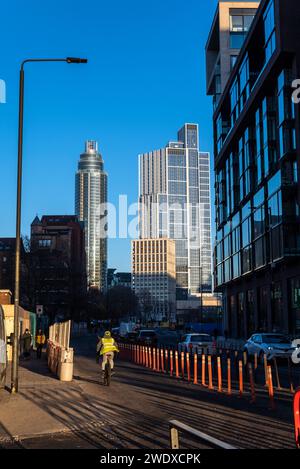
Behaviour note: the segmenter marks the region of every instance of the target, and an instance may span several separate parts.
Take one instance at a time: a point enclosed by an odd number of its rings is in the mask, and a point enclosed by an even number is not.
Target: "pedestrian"
[[[32,341],[32,337],[30,332],[27,328],[22,336],[23,354],[24,359],[30,359],[31,349]]]
[[[45,335],[41,329],[40,328],[36,336],[36,349],[37,359],[41,359],[42,355],[42,351],[44,346],[46,342],[46,338]]]

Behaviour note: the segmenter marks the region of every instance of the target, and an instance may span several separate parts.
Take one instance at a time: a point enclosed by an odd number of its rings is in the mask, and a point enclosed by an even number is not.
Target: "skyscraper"
[[[176,294],[177,300],[186,300],[192,295],[198,295],[202,293],[211,293],[212,289],[211,274],[211,219],[210,192],[210,176],[209,153],[199,153],[198,124],[186,124],[178,133],[178,141],[169,143],[166,148],[148,153],[139,155],[139,193],[140,215],[140,235],[141,239],[150,238],[165,238],[176,239]]]
[[[89,288],[95,288],[101,290],[105,290],[107,285],[107,243],[105,222],[105,218],[107,198],[107,175],[104,171],[104,164],[102,156],[98,151],[98,144],[94,141],[87,141],[85,147],[85,152],[81,154],[76,175],[76,198],[75,202],[76,208],[76,214],[80,221],[84,222],[85,226],[86,242],[87,274],[88,284]]]
[[[299,105],[292,98],[294,90],[293,80],[299,78],[300,64],[299,0],[261,0],[254,19],[218,103],[213,116],[214,134],[214,155],[216,178],[216,241],[214,274],[216,291],[223,293],[225,326],[232,337],[245,338],[258,331],[281,331],[293,335],[300,334],[300,139]]]

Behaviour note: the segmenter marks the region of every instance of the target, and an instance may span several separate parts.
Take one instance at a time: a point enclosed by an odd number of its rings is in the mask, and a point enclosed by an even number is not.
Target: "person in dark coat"
[[[30,332],[27,328],[22,336],[23,353],[23,357],[27,359],[31,358],[30,357],[32,342],[32,337]]]

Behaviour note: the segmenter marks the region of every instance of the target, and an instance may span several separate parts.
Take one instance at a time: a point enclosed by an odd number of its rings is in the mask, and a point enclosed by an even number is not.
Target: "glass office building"
[[[178,133],[178,141],[169,143],[165,149],[139,155],[139,193],[140,215],[140,238],[168,238],[176,240],[176,266],[177,300],[185,300],[194,295],[212,292],[211,269],[211,217],[210,194],[210,154],[199,152],[198,124],[186,124]]]
[[[88,287],[101,290],[105,290],[107,286],[107,241],[106,210],[105,205],[107,202],[107,175],[104,171],[104,164],[102,156],[98,151],[98,144],[94,141],[87,141],[85,147],[85,152],[81,155],[76,176],[76,198],[75,202],[76,208],[76,214],[80,221],[84,221],[85,226],[87,269]]]
[[[293,80],[300,76],[300,63],[299,2],[292,0],[263,0],[260,4],[247,37],[214,114],[216,189],[216,238],[214,276],[216,289],[224,294],[224,308],[226,319],[226,327],[234,337],[246,337],[256,331],[282,331],[286,333],[300,334],[300,193],[299,182],[300,160],[300,137],[299,105],[293,101]]]

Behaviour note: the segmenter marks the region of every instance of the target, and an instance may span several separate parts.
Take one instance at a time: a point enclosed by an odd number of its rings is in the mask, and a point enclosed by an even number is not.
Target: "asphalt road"
[[[75,377],[84,392],[95,397],[95,408],[109,429],[111,439],[109,443],[121,448],[169,448],[168,423],[170,419],[176,419],[241,448],[294,448],[293,435],[292,411],[289,405],[272,412],[268,409],[267,401],[259,407],[250,407],[248,400],[232,398],[203,390],[199,387],[164,376],[126,362],[118,361],[115,374],[110,389],[99,384],[99,370],[95,362],[93,338],[82,338],[75,346],[77,356],[75,372]],[[191,442],[182,441],[185,447],[196,446]]]
[[[169,419],[178,420],[208,434],[240,448],[294,448],[292,410],[289,403],[273,411],[269,411],[267,402],[250,406],[248,399],[240,399],[204,390],[200,387],[162,375],[121,360],[117,360],[116,373],[109,388],[101,384],[99,367],[95,360],[95,336],[79,338],[73,342],[76,355],[74,375],[74,382],[84,397],[84,404],[75,411],[81,415],[83,427],[67,433],[24,440],[16,447],[35,448],[86,448],[119,449],[128,448],[169,449]],[[187,449],[204,448],[199,442],[188,440],[181,437],[181,447]],[[64,410],[67,420],[68,412],[67,401]]]

